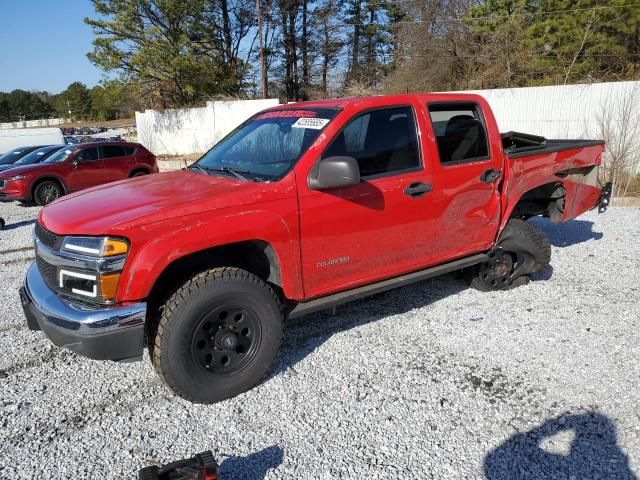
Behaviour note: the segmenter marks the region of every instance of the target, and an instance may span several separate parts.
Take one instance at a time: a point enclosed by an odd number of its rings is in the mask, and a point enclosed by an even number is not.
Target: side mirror
[[[355,158],[347,156],[333,156],[321,160],[311,172],[308,183],[311,190],[321,190],[325,189],[343,187],[360,183],[360,172],[358,164]]]

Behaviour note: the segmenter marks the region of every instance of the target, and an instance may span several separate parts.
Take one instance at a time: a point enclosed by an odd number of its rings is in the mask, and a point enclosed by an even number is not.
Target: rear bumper
[[[29,269],[23,286],[19,291],[28,327],[32,330],[41,330],[55,345],[67,348],[83,356],[98,360],[110,360],[119,361],[141,359],[144,346],[144,325],[146,314],[146,303],[142,302],[119,306],[112,306],[96,308],[67,301],[60,297],[48,287],[34,262]]]

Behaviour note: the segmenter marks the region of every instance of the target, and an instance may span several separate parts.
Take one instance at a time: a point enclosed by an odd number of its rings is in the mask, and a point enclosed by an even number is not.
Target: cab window
[[[386,176],[400,172],[419,168],[421,163],[417,137],[416,123],[412,108],[407,106],[378,109],[362,113],[350,121],[342,130],[323,154],[323,158],[334,156],[350,156],[357,160],[362,177]]]
[[[455,103],[429,104],[430,117],[436,138],[441,164],[448,165],[489,159],[488,146],[486,130],[480,110],[477,104]]]

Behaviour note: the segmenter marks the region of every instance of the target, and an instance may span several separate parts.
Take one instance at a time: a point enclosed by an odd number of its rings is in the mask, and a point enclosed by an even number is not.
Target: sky
[[[84,17],[94,16],[93,4],[88,0],[0,0],[0,91],[7,92],[15,89],[34,90],[43,90],[57,94],[74,81],[80,81],[91,87],[97,84],[105,74],[89,62],[86,55],[92,48],[93,36],[90,27],[83,22]]]

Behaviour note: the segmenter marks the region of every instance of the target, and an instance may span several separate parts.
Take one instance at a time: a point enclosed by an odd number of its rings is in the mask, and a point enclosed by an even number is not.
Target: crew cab
[[[141,145],[135,143],[119,142],[91,143],[68,146],[59,149],[40,162],[24,165],[19,165],[0,173],[0,201],[35,202],[39,205],[46,205],[66,194],[95,186],[128,178],[158,172],[155,156]]]
[[[29,269],[20,294],[29,328],[43,331],[54,343],[93,359],[126,361],[141,358],[145,346],[160,377],[177,394],[193,402],[211,403],[232,397],[254,386],[265,375],[281,343],[282,321],[442,273],[460,271],[477,290],[504,290],[526,284],[530,274],[548,267],[551,249],[543,233],[526,219],[541,214],[557,222],[567,221],[593,208],[605,209],[610,195],[610,186],[598,186],[597,172],[605,146],[600,140],[552,140],[513,132],[501,135],[488,103],[480,96],[465,94],[416,94],[307,102],[280,106],[255,114],[187,169],[119,182],[67,196],[42,209],[34,231],[36,261]]]

